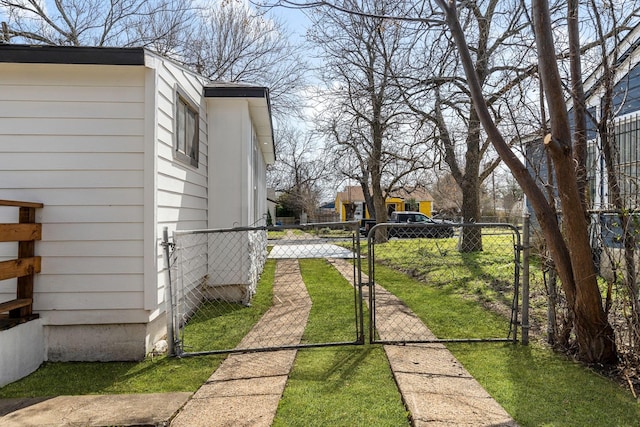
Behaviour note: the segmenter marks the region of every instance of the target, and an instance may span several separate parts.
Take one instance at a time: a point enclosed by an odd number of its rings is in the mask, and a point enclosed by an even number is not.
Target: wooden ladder
[[[16,299],[0,303],[0,320],[6,320],[8,312],[8,321],[0,322],[0,326],[10,327],[38,317],[32,310],[33,300],[34,276],[41,271],[41,260],[39,256],[35,256],[35,240],[41,240],[42,229],[41,224],[35,222],[36,209],[44,206],[40,203],[36,203],[4,200],[0,200],[0,207],[19,207],[19,216],[18,223],[0,224],[0,242],[18,242],[18,253],[16,259],[0,262],[0,281],[17,278]]]

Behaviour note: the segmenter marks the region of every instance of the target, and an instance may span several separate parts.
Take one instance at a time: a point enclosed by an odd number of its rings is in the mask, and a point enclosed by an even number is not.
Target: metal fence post
[[[522,345],[528,345],[529,341],[529,294],[530,276],[529,272],[530,262],[530,214],[526,211],[523,215],[523,257],[522,280]]]
[[[173,301],[172,281],[171,274],[170,245],[168,235],[168,227],[163,227],[163,238],[162,245],[164,249],[166,264],[168,281],[165,294],[167,325],[167,334],[168,354],[174,356],[175,356],[175,337],[174,324]]]

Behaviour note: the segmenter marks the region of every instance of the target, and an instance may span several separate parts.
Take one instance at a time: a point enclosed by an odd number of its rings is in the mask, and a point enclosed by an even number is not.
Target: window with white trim
[[[199,156],[199,115],[197,106],[185,93],[178,89],[176,93],[176,109],[174,157],[178,160],[191,165],[197,168]]]

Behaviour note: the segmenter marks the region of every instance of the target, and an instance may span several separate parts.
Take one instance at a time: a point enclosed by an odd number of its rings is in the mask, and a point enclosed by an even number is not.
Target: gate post
[[[168,236],[168,227],[163,227],[163,240],[161,245],[163,246],[166,261],[167,275],[168,281],[165,294],[165,307],[167,319],[167,334],[168,354],[172,356],[176,356],[175,349],[175,335],[174,324],[172,280],[171,273],[171,256],[170,249],[171,245]]]
[[[530,214],[526,210],[523,214],[523,257],[522,280],[522,326],[521,324],[522,332],[522,345],[528,345],[529,341],[529,286],[530,277],[529,273],[530,249]]]

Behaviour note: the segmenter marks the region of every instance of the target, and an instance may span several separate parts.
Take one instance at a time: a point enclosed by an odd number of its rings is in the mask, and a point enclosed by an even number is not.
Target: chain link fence
[[[255,227],[213,230],[175,231],[172,244],[165,235],[170,279],[168,289],[169,339],[173,354],[182,356],[240,351],[255,351],[314,346],[364,344],[364,320],[363,299],[369,304],[369,334],[371,343],[398,343],[452,341],[516,341],[516,327],[523,326],[523,344],[527,341],[528,275],[521,276],[521,258],[528,243],[522,244],[518,228],[508,224],[379,224],[370,229],[367,240],[368,277],[361,272],[361,238],[364,234],[356,222],[270,227]],[[442,301],[433,301],[428,289],[435,287],[466,298],[474,306],[483,305],[497,312],[495,327],[490,334],[483,325],[464,324],[465,320],[444,308],[448,324],[459,326],[459,331],[449,337],[438,330],[438,339],[428,328],[429,304],[442,305]],[[328,307],[344,307],[345,318],[335,319],[321,313]],[[416,281],[392,280],[400,273],[408,274]],[[324,260],[319,269],[313,270],[313,260]],[[338,277],[324,274],[331,269],[339,271]]]
[[[594,262],[600,277],[602,287],[606,288],[605,299],[605,308],[616,335],[616,343],[622,358],[632,360],[637,365],[640,360],[640,257],[640,213],[631,211],[593,211],[591,217],[591,234]]]
[[[346,259],[352,263],[354,277],[358,277],[360,261],[358,227],[356,223],[324,223],[298,226],[258,227],[174,232],[172,244],[166,243],[170,277],[169,296],[169,339],[173,345],[173,353],[180,356],[238,351],[251,351],[325,345],[362,343],[362,311],[359,307],[361,287],[350,285],[336,288],[335,294],[321,295],[333,303],[347,305],[352,314],[345,331],[337,335],[318,339],[316,334],[311,337],[305,332],[310,328],[322,328],[321,321],[309,320],[317,297],[307,289],[300,270],[300,261],[304,259]]]
[[[459,224],[443,222],[426,224],[379,224],[372,228],[368,235],[369,297],[371,332],[371,342],[394,343],[457,341],[517,341],[516,332],[519,325],[520,306],[519,305],[522,245],[519,230],[510,224]],[[467,324],[464,317],[457,318],[454,311],[437,314],[446,316],[454,336],[444,336],[440,332],[438,340],[424,324],[428,324],[428,315],[434,315],[434,307],[430,305],[431,294],[425,284],[465,298],[471,298],[497,312],[496,326]],[[393,271],[400,271],[416,279],[411,285],[404,281],[396,283],[393,276]],[[379,270],[389,267],[385,275]],[[488,335],[501,330],[497,335]]]

